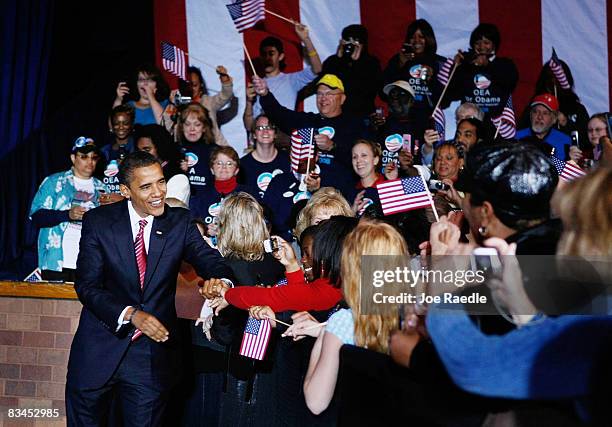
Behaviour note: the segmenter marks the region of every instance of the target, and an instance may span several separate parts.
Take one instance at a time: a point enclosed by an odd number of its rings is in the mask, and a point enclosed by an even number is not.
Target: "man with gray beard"
[[[557,98],[550,94],[537,95],[531,102],[530,119],[531,127],[517,131],[516,136],[516,140],[523,140],[536,143],[546,143],[549,147],[545,146],[545,151],[550,154],[562,160],[569,160],[569,148],[571,144],[571,140],[569,136],[553,128],[557,123],[559,104]]]

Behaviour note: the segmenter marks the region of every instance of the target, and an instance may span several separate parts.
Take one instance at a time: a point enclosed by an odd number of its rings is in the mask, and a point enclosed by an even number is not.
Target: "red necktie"
[[[144,286],[144,282],[146,271],[147,256],[146,251],[144,240],[144,230],[148,222],[144,219],[139,220],[139,228],[134,245],[135,245],[135,252],[139,276],[140,287],[142,292]],[[142,335],[142,331],[137,329],[132,337],[132,341],[134,341]]]

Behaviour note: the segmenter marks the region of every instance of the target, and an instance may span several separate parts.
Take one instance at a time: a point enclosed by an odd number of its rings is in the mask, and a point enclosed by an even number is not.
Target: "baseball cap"
[[[393,87],[398,87],[408,92],[414,99],[415,95],[415,92],[411,85],[406,81],[402,80],[399,80],[392,83],[390,83],[384,86],[383,91],[388,96],[390,92]]]
[[[345,92],[343,83],[336,75],[332,74],[326,74],[317,82],[317,86],[322,84],[327,86],[332,89],[339,89],[343,92]]]
[[[543,105],[551,111],[558,111],[559,107],[559,104],[557,99],[554,95],[550,94],[540,94],[535,97],[531,103],[529,107],[533,107],[537,105]]]
[[[73,155],[77,152],[80,152],[86,154],[90,152],[94,151],[98,152],[99,151],[92,138],[81,136],[74,141],[73,146],[71,151]]]

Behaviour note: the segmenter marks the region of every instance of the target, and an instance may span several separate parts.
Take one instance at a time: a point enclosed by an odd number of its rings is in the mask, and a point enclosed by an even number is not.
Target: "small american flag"
[[[569,162],[561,160],[554,156],[551,156],[551,159],[557,170],[560,179],[567,181],[571,181],[582,177],[586,175],[586,172],[577,166]]]
[[[298,172],[298,168],[300,161],[306,159],[314,157],[314,138],[315,132],[314,128],[304,128],[292,132],[291,137],[291,152],[290,156],[291,160],[291,166],[293,171]]]
[[[454,64],[454,59],[452,58],[447,58],[443,64],[441,65],[437,75],[438,82],[444,86],[446,86],[449,80],[450,74]]]
[[[185,52],[179,48],[166,42],[162,42],[162,64],[164,69],[173,74],[184,80],[187,80],[186,68]]]
[[[504,108],[500,115],[491,119],[493,123],[498,129],[499,134],[505,139],[513,139],[516,134],[516,127],[515,114],[513,108],[512,95],[510,95]]]
[[[40,268],[37,268],[29,274],[23,281],[26,282],[41,282],[42,280],[41,272]]]
[[[553,49],[551,58],[549,62],[549,66],[558,81],[560,85],[563,89],[570,89],[570,85],[564,70],[554,48]]]
[[[258,360],[262,360],[265,356],[271,333],[271,326],[268,319],[258,320],[249,316],[244,332],[239,354],[251,358]]]
[[[426,187],[422,177],[418,176],[388,181],[377,185],[377,190],[384,215],[388,215],[432,206],[433,202],[431,195]]]
[[[283,286],[288,284],[288,282],[286,278],[283,278],[281,279],[277,282],[275,286],[280,287],[278,286]]]
[[[240,32],[252,27],[260,20],[265,18],[265,0],[239,0],[234,3],[226,5],[237,30]]]
[[[433,111],[434,126],[439,135],[441,140],[445,140],[445,115],[440,106]]]

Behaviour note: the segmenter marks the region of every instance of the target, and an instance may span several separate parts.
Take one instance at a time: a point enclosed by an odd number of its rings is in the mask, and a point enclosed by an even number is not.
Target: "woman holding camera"
[[[442,86],[438,81],[437,76],[440,68],[445,58],[437,54],[437,43],[434,31],[430,24],[425,19],[417,19],[407,27],[405,39],[400,52],[391,58],[383,73],[383,81],[384,85],[400,80],[408,82],[415,91],[415,99],[412,112],[416,115],[414,119],[416,123],[426,123],[441,92]]]
[[[375,204],[379,205],[380,203],[376,187],[380,183],[385,182],[385,177],[379,173],[382,154],[381,146],[377,143],[369,140],[361,139],[363,140],[357,140],[352,149],[352,160],[353,170],[359,179],[347,199],[353,202],[352,209],[357,216],[361,216],[370,205]]]
[[[455,62],[459,63],[454,76],[449,85],[449,91],[442,103],[443,108],[449,105],[451,101],[458,100],[462,103],[467,102],[476,104],[489,118],[497,117],[501,114],[518,82],[518,69],[511,59],[497,56],[501,42],[501,37],[498,29],[494,24],[481,23],[472,32],[470,38],[470,50],[466,52],[459,52],[455,57]]]
[[[116,90],[116,97],[113,103],[113,107],[126,103],[134,108],[135,112],[135,117],[134,124],[139,124],[143,125],[152,124],[172,124],[166,109],[169,103],[169,88],[160,71],[157,67],[149,64],[145,64],[137,68],[136,73],[136,84],[137,92],[133,99],[125,103],[125,97],[131,93],[127,81],[120,81]]]

